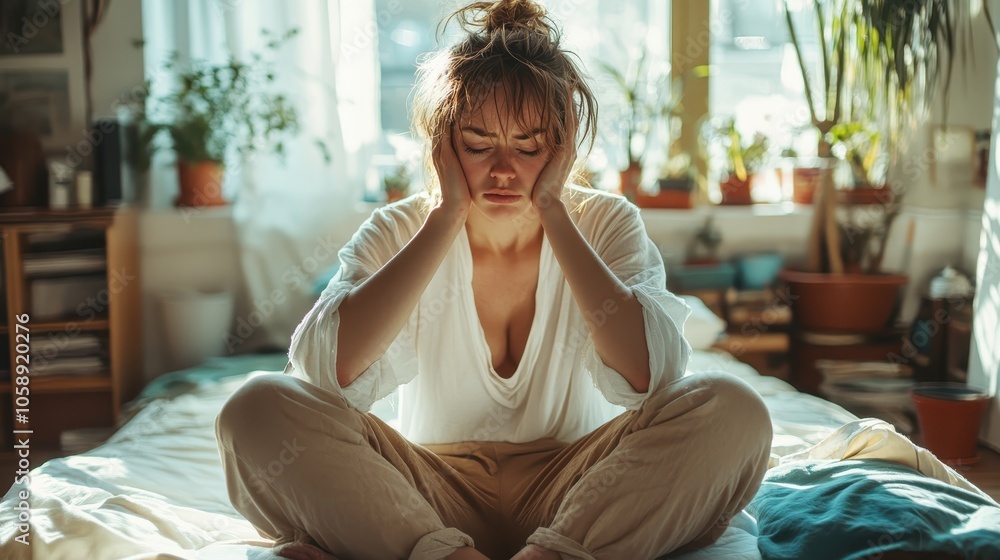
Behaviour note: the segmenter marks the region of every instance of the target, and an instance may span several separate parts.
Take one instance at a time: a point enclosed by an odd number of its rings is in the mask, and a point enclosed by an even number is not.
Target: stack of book
[[[75,274],[86,274],[103,272],[106,268],[106,257],[103,251],[99,249],[91,250],[65,251],[34,254],[26,256],[23,263],[25,275],[29,277]]]
[[[63,334],[59,336],[33,338],[31,353],[31,374],[36,377],[62,375],[77,376],[98,375],[106,372],[106,366],[103,357],[101,338],[96,334],[86,333],[79,333],[69,338]]]
[[[822,374],[823,380],[819,389],[825,398],[842,406],[858,416],[880,418],[893,424],[901,433],[908,434],[915,432],[914,412],[910,392],[914,383],[911,368],[903,365],[883,362],[860,362],[833,360],[817,360],[816,365]]]
[[[106,309],[95,309],[95,302],[103,301],[102,307],[106,307],[108,294],[102,294],[107,288],[107,261],[103,237],[97,233],[85,230],[81,232],[36,232],[26,236],[27,248],[23,262],[24,274],[28,282],[29,302],[28,310],[33,321],[77,320],[90,318],[106,313]]]

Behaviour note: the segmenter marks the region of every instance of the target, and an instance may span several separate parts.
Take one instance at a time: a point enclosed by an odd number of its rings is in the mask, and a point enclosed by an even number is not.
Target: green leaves
[[[617,66],[598,60],[597,64],[606,75],[610,77],[619,91],[623,103],[622,107],[627,128],[626,148],[629,163],[639,163],[642,154],[636,151],[633,140],[646,134],[656,121],[680,114],[685,78],[703,78],[709,76],[709,67],[704,65],[695,67],[682,76],[659,75],[655,72],[650,71],[647,62],[648,54],[644,48],[639,57],[631,61],[634,65],[631,72],[621,70]]]
[[[726,158],[726,165],[728,172],[742,180],[746,180],[749,174],[762,168],[767,161],[770,151],[770,141],[762,134],[756,132],[748,142],[736,127],[735,120],[730,117],[721,121],[708,121],[701,136],[707,140],[720,143]]]
[[[251,63],[232,58],[218,64],[198,59],[183,65],[177,53],[173,53],[164,66],[166,70],[179,72],[177,87],[169,93],[151,101],[156,115],[161,116],[160,122],[150,122],[148,129],[156,133],[163,131],[169,134],[178,157],[188,161],[214,161],[222,163],[230,153],[243,157],[265,148],[271,148],[280,156],[286,151],[283,139],[299,130],[297,112],[285,95],[271,88],[277,77],[273,68],[258,52],[250,54]],[[298,33],[292,30],[268,41],[266,47],[274,52]],[[263,35],[271,37],[270,32],[263,30]]]
[[[930,104],[934,100],[939,80],[944,79],[944,93],[947,98],[955,55],[968,47],[972,22],[968,0],[812,0],[813,17],[817,25],[822,61],[822,88],[817,88],[817,79],[810,75],[802,54],[797,27],[786,0],[786,20],[804,79],[807,99],[814,125],[825,135],[833,125],[854,120],[864,120],[872,123],[883,132],[883,139],[890,153],[903,142],[922,121]],[[987,21],[993,27],[988,7],[984,4]]]

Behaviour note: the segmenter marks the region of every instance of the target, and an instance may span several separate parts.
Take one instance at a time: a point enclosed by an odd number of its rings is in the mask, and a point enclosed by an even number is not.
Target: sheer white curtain
[[[360,222],[355,203],[359,200],[370,151],[380,128],[378,112],[377,26],[373,0],[143,0],[143,11],[147,74],[163,78],[162,61],[175,51],[184,59],[226,60],[230,53],[244,59],[256,51],[276,60],[276,84],[298,110],[301,132],[286,146],[285,162],[271,153],[259,153],[245,161],[228,163],[225,189],[232,204],[231,213],[235,222],[246,288],[244,301],[237,303],[237,320],[228,343],[233,352],[249,351],[264,346],[287,347],[290,333],[314,301],[310,286],[323,269],[336,262],[336,251]],[[169,207],[176,182],[169,155],[155,161],[150,183],[154,206]],[[272,56],[265,47],[270,38],[295,28],[299,33]],[[325,162],[315,140],[323,140],[333,160]],[[188,212],[190,219],[198,219],[198,210]]]

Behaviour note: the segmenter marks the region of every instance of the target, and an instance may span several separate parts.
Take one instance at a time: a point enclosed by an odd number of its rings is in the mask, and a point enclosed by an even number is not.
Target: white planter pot
[[[208,293],[191,290],[172,289],[158,293],[162,313],[165,339],[168,355],[168,362],[173,369],[180,369],[200,364],[210,357],[223,355],[225,351],[225,337],[232,324],[234,312],[234,295],[227,292]]]

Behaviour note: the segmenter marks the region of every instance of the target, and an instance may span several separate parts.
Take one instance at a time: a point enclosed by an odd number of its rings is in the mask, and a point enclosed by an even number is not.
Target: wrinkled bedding
[[[214,437],[213,420],[228,396],[251,376],[283,369],[284,355],[234,357],[212,361],[204,366],[171,374],[150,385],[130,409],[131,419],[103,445],[89,452],[48,462],[32,471],[30,479],[32,531],[31,549],[15,542],[17,486],[10,488],[0,505],[0,558],[103,559],[275,560],[268,540],[262,536],[230,506]],[[785,466],[795,461],[879,458],[897,461],[954,486],[974,488],[928,453],[913,446],[884,422],[859,419],[832,403],[798,392],[778,378],[764,377],[725,353],[695,352],[689,371],[726,370],[748,381],[762,395],[772,415],[774,427],[771,466]],[[744,513],[737,517],[720,540],[705,550],[676,556],[685,560],[759,560],[756,520]],[[394,408],[389,400],[377,404],[373,412],[391,424],[396,421]]]

